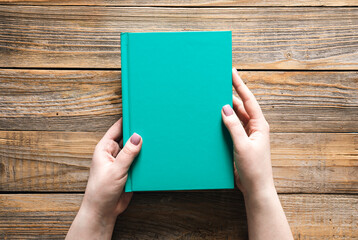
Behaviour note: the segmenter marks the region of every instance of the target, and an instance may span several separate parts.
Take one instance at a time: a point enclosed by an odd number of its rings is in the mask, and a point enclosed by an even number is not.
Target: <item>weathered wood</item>
[[[77,0],[9,0],[0,0],[0,4],[35,5],[74,5],[97,6],[168,6],[176,6],[180,7],[189,6],[200,6],[204,7],[209,6],[261,6],[265,7],[276,6],[358,6],[357,1],[353,0],[322,0],[318,1],[306,0],[299,0],[295,1],[281,0],[276,1],[272,0],[228,0],[230,1],[222,0],[183,0],[179,1],[165,0],[150,1],[146,0]]]
[[[301,8],[272,6],[358,6],[356,0],[286,1],[261,0],[247,1],[199,0],[178,2],[166,0],[153,1],[135,0],[112,1],[108,0],[53,0],[0,0],[0,67],[69,68],[109,68],[113,71],[5,70],[0,70],[0,131],[0,172],[0,191],[7,194],[0,194],[0,239],[63,239],[80,205],[83,194],[10,194],[19,191],[63,192],[84,191],[94,146],[109,126],[121,116],[120,59],[120,31],[166,31],[233,30],[233,64],[240,69],[343,69],[358,70],[358,8]],[[316,194],[281,194],[280,198],[296,239],[358,239],[358,195],[338,195],[333,193],[358,193],[358,77],[357,72],[246,72],[240,74],[258,98],[271,127],[272,164],[277,188],[280,193],[331,193],[326,195]],[[237,191],[172,192],[136,193],[128,210],[118,219],[113,239],[174,239],[247,239],[245,212],[241,194]],[[238,8],[241,6],[271,6],[270,8]]]
[[[56,130],[79,131],[104,131],[120,117],[122,112],[121,99],[121,90],[120,71],[72,71],[50,70],[0,70],[0,129],[25,130]]]
[[[138,193],[134,194],[131,204],[125,213],[118,218],[114,233],[113,239],[219,239],[247,239],[247,226],[243,198],[237,189],[235,191],[188,192]],[[1,194],[0,199],[0,238],[5,239],[43,238],[48,239],[63,239],[80,205],[83,194]],[[358,237],[357,223],[358,215],[358,195],[319,195],[279,195],[294,235],[295,239],[353,239]]]
[[[300,8],[275,7],[270,9],[262,8],[213,8],[139,7],[55,6],[29,6],[1,5],[0,10],[0,26],[2,30],[0,34],[0,67],[99,68],[120,68],[120,32],[125,31],[133,32],[164,31],[223,30],[233,30],[233,65],[241,69],[349,69],[354,70],[358,68],[358,32],[354,30],[358,27],[358,8],[336,8],[322,7]]]
[[[99,140],[104,135],[101,133],[91,133],[79,132],[75,133],[69,132],[26,132],[17,131],[13,132],[0,132],[0,148],[1,184],[0,189],[3,191],[84,191],[87,181],[92,154],[95,146]]]
[[[358,76],[357,72],[240,72],[241,76],[256,96],[270,125],[272,132],[356,132],[358,128]]]
[[[24,70],[2,69],[0,73],[0,130],[35,130],[86,131],[104,131],[122,115],[120,71],[88,71],[80,70],[76,71],[62,70]],[[271,132],[356,132],[358,128],[358,72],[239,72],[257,98],[271,127]]]
[[[92,153],[96,144],[103,134],[94,132],[82,132],[0,131],[0,191],[84,191],[88,176]],[[276,186],[279,192],[286,193],[358,193],[358,161],[357,157],[358,133],[352,133],[273,133],[271,137],[272,162]]]
[[[301,134],[293,133],[288,134],[282,133],[271,134],[271,141],[272,163],[275,181],[275,184],[279,192],[329,193],[349,192],[356,193],[358,189],[358,134],[354,133],[350,134],[318,133]]]

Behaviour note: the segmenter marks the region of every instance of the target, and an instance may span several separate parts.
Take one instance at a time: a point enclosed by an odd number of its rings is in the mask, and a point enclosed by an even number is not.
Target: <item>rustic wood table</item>
[[[121,84],[120,33],[124,31],[168,31],[231,30],[233,34],[233,63],[258,99],[271,126],[272,159],[275,182],[283,206],[296,239],[358,239],[358,4],[356,0],[285,1],[263,0],[183,0],[179,1],[163,0],[153,1],[133,0],[0,0],[0,230],[0,239],[63,239],[79,207],[85,189],[93,149],[108,127],[121,117]],[[239,190],[231,191],[177,192],[136,193],[127,211],[118,218],[113,239],[247,239],[247,226],[243,199]]]

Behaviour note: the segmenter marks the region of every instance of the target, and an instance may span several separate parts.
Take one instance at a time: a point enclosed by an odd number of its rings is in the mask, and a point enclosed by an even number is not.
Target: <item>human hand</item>
[[[123,149],[120,148],[123,144],[122,133],[122,117],[110,128],[96,146],[93,156],[88,183],[84,197],[83,204],[84,207],[89,208],[102,218],[115,218],[126,209],[131,199],[133,193],[127,193],[123,192],[124,186],[126,182],[128,169],[140,150],[142,145],[141,137],[135,133],[131,136],[130,140],[126,143]]]
[[[269,126],[263,115],[260,107],[254,96],[239,76],[235,68],[232,68],[232,77],[233,85],[241,100],[233,96],[233,110],[229,105],[225,105],[222,110],[222,115],[223,121],[230,133],[233,140],[234,150],[235,179],[237,185],[244,195],[248,225],[249,239],[255,240],[258,239],[294,239],[287,220],[276,191],[273,180],[270,152],[270,147]]]
[[[244,195],[251,195],[262,191],[275,189],[274,188],[270,152],[269,125],[265,119],[260,107],[253,94],[244,83],[239,76],[237,71],[234,67],[232,70],[232,77],[233,85],[241,100],[233,95],[233,110],[230,105],[225,105],[222,110],[222,117],[223,121],[230,133],[234,144],[234,150],[235,180],[237,185]]]
[[[128,193],[124,192],[124,186],[126,182],[128,169],[133,161],[140,151],[142,144],[142,139],[138,134],[134,133],[121,150],[121,145],[123,144],[122,135],[122,119],[120,119],[110,128],[98,143],[94,152],[88,181],[81,207],[70,229],[66,239],[96,239],[97,235],[101,239],[110,239],[117,216],[126,209],[132,197],[132,193]]]

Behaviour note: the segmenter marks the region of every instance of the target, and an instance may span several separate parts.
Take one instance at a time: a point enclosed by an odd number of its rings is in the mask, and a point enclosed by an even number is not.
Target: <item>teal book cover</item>
[[[134,132],[140,134],[143,140],[142,149],[129,170],[128,177],[125,187],[125,192],[138,191],[152,191],[218,189],[234,189],[233,160],[232,140],[221,119],[221,110],[224,105],[228,104],[232,105],[232,39],[230,31],[213,31],[211,32],[163,32],[141,33],[121,33],[122,95],[123,117],[123,138],[124,144]]]

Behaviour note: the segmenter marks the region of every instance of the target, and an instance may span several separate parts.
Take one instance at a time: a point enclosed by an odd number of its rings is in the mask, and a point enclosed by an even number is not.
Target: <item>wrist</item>
[[[77,239],[111,239],[115,223],[115,219],[103,218],[99,217],[99,215],[95,213],[90,209],[89,209],[82,204],[74,220],[66,237],[66,240]]]
[[[81,205],[80,209],[76,217],[77,222],[79,226],[78,227],[78,228],[84,230],[80,232],[82,232],[83,236],[84,237],[88,239],[111,239],[116,219],[117,218],[106,218],[102,217],[90,209]]]
[[[98,209],[94,206],[96,204],[91,204],[90,202],[86,201],[86,197],[84,197],[80,208],[79,213],[87,218],[91,219],[93,223],[97,223],[99,225],[107,226],[111,226],[115,224],[117,217],[117,215],[113,213],[108,214]]]
[[[277,192],[273,182],[257,188],[253,188],[243,193],[245,201],[245,203],[253,203],[255,204],[264,203],[276,197],[277,197]]]

